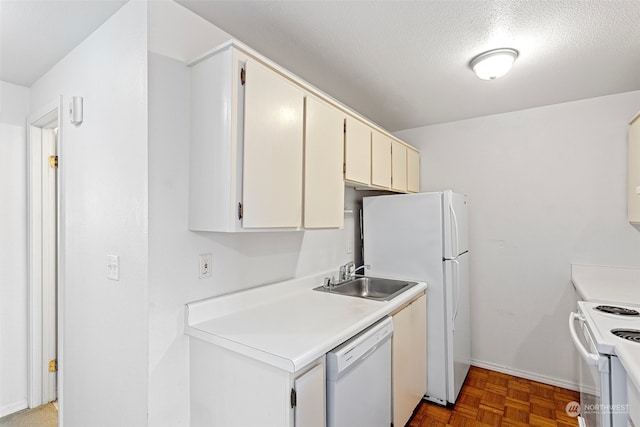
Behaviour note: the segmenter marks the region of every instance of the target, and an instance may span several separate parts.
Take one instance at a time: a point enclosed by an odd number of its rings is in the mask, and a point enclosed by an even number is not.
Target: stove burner
[[[621,307],[605,305],[601,305],[594,308],[597,310],[605,313],[623,316],[640,316],[640,314],[637,310],[629,309]]]
[[[640,343],[640,330],[630,329],[614,329],[610,332],[617,336],[621,338],[635,342]]]

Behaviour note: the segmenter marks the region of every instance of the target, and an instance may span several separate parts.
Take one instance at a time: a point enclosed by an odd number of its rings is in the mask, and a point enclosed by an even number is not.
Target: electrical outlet
[[[199,279],[207,278],[211,277],[212,268],[211,264],[212,260],[212,254],[200,254],[199,257]]]
[[[115,255],[107,255],[107,274],[108,272],[107,279],[119,281],[119,256]]]

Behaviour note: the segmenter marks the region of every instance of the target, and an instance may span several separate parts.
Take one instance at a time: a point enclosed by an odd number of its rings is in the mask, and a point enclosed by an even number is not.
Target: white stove
[[[583,315],[593,334],[594,342],[599,353],[609,355],[616,355],[615,348],[622,338],[611,332],[614,330],[635,330],[640,332],[640,306],[625,305],[608,303],[588,302],[578,302],[579,312]]]
[[[629,411],[626,386],[627,378],[624,368],[617,357],[616,348],[627,343],[640,346],[640,305],[580,301],[578,305],[578,312],[570,315],[570,332],[576,348],[580,354],[580,415],[578,419],[581,426],[596,427],[622,427],[627,425]],[[580,329],[575,328],[579,321]]]

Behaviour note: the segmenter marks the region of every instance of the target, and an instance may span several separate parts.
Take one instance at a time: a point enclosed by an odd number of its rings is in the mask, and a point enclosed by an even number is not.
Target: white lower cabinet
[[[422,399],[426,392],[427,346],[426,324],[427,320],[426,313],[426,296],[423,295],[393,315],[394,334],[392,340],[392,375],[393,387],[392,392],[393,426],[404,426],[410,418],[415,408]]]
[[[289,372],[199,339],[190,337],[190,426],[227,427],[266,426],[281,427],[324,427],[326,414],[325,393],[325,360],[323,356],[295,373]]]

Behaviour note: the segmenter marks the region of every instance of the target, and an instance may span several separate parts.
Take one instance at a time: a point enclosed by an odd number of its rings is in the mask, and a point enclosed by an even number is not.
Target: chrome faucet
[[[370,265],[366,264],[364,264],[356,268],[351,272],[350,277],[350,278],[354,278],[357,271],[361,269],[369,269],[371,268]]]
[[[339,273],[339,277],[338,279],[339,283],[349,280],[354,279],[356,272],[362,269],[370,269],[370,265],[366,264],[360,266],[356,268],[355,263],[352,261],[340,266]]]
[[[338,282],[343,282],[351,278],[350,276],[351,272],[351,270],[355,268],[355,264],[352,260],[351,262],[349,262],[344,265],[340,266],[339,271],[339,272]]]

